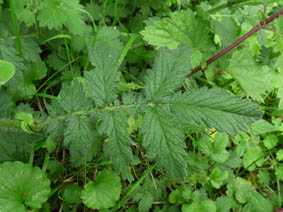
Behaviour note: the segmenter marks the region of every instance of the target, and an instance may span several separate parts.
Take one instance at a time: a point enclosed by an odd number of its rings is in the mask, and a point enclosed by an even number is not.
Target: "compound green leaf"
[[[185,147],[184,138],[182,130],[178,128],[178,124],[172,119],[172,115],[165,110],[161,108],[156,108],[155,107],[147,109],[143,119],[142,130],[143,136],[143,145],[147,151],[148,156],[150,160],[156,161],[159,166],[165,169],[167,173],[170,178],[177,178],[182,179],[187,175],[186,168],[186,157],[187,155],[184,149]]]
[[[240,97],[234,96],[218,88],[206,89],[208,88],[203,88],[199,89],[191,90],[182,94],[177,95],[167,102],[170,106],[173,112],[177,114],[183,122],[195,125],[203,126],[211,128],[215,128],[220,131],[225,132],[231,135],[236,135],[239,130],[246,131],[248,130],[248,125],[252,123],[261,118],[262,114],[257,105],[246,99],[241,99]]]
[[[180,44],[184,44],[192,48],[197,49],[203,48],[207,43],[209,38],[208,35],[208,29],[206,21],[201,20],[194,15],[193,12],[187,11],[179,11],[177,12],[171,13],[170,18],[165,18],[161,21],[155,21],[153,26],[147,26],[141,33],[145,40],[149,42],[149,44],[154,45],[158,47],[166,46],[171,49],[177,48]]]
[[[88,207],[92,209],[99,209],[97,210],[109,208],[114,206],[116,201],[119,199],[121,191],[122,186],[120,180],[120,179],[116,174],[109,170],[105,169],[98,173],[94,182],[90,182],[86,184],[82,192],[81,197],[82,199],[84,204]]]
[[[15,66],[11,63],[6,61],[0,60],[0,86],[4,84],[10,79],[12,78],[15,73]]]
[[[79,2],[79,0],[45,0],[41,2],[41,4],[39,10],[38,18],[40,26],[46,27],[44,26],[46,26],[50,29],[58,29],[62,27],[63,25],[67,27],[70,32],[74,34],[82,34],[85,30],[85,25],[84,20],[82,14],[83,7]]]
[[[48,196],[51,190],[50,187],[50,182],[47,178],[44,172],[43,172],[37,167],[33,167],[27,164],[22,163],[17,161],[18,162],[6,162],[0,165],[0,210],[7,212],[26,212],[27,208],[29,207],[33,209],[39,209],[44,202],[48,199]]]
[[[178,87],[185,79],[186,74],[188,74],[191,67],[189,60],[191,52],[188,48],[183,46],[175,50],[169,50],[166,48],[162,48],[159,50],[157,58],[155,60],[153,68],[149,73],[146,78],[145,89],[146,96],[149,101],[153,101],[168,95]]]
[[[113,51],[112,48],[104,46],[103,44],[98,44],[95,49],[90,49],[89,54],[90,60],[95,67],[95,69],[85,73],[85,76],[87,80],[86,86],[90,93],[97,106],[103,107],[110,103],[110,102],[116,98],[116,92],[118,85],[120,73],[118,71],[119,66],[118,59],[119,61],[119,56],[116,51]]]
[[[272,84],[274,79],[272,72],[267,66],[258,65],[255,61],[251,59],[252,53],[248,50],[244,50],[235,52],[230,60],[230,64],[229,69],[231,74],[245,91],[247,95],[251,97],[255,100],[262,102],[263,100],[263,96],[272,90],[273,86]]]

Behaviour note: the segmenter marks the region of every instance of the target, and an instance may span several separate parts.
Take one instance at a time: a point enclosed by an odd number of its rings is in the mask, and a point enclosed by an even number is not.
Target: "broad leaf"
[[[47,178],[44,172],[43,172],[37,167],[33,167],[28,164],[24,164],[21,162],[6,162],[0,165],[0,210],[7,212],[25,212],[29,207],[33,209],[39,209],[44,202],[47,201],[50,190],[50,182]]]
[[[180,44],[184,44],[192,48],[199,49],[205,47],[208,41],[208,26],[206,22],[198,18],[190,11],[180,11],[171,13],[170,18],[165,18],[161,21],[155,21],[153,26],[149,26],[145,28],[146,29],[140,33],[144,36],[144,40],[148,41],[152,45],[159,47],[166,46],[171,49],[177,48]]]
[[[119,64],[118,62],[119,56],[116,51],[114,51],[109,47],[104,46],[103,44],[99,44],[95,49],[89,49],[90,60],[95,67],[95,69],[85,73],[85,76],[87,80],[87,88],[91,95],[97,106],[103,107],[110,103],[110,102],[116,98],[116,92],[119,80],[120,73],[118,72]]]
[[[81,197],[83,201],[84,204],[88,207],[92,209],[99,209],[97,210],[113,207],[120,196],[122,186],[120,180],[120,179],[116,174],[109,170],[106,170],[106,169],[98,173],[94,182],[90,182],[86,184],[82,192]]]
[[[168,101],[168,103],[173,112],[177,114],[183,122],[191,124],[203,126],[212,128],[216,128],[217,130],[225,132],[231,135],[236,135],[239,130],[246,131],[249,124],[250,124],[261,118],[262,114],[257,105],[246,99],[241,99],[240,97],[234,96],[218,88],[206,89],[208,88],[200,88],[202,89],[191,90],[180,95],[175,95],[175,97]]]
[[[218,189],[222,186],[224,179],[225,181],[228,177],[228,171],[223,171],[223,172],[218,168],[216,167],[212,172],[210,175],[210,181],[213,186],[214,187]]]
[[[263,102],[263,96],[272,90],[273,86],[272,84],[274,80],[273,74],[271,69],[266,66],[258,65],[255,61],[251,59],[252,53],[248,50],[244,50],[242,51],[238,51],[234,53],[230,61],[229,71],[232,75],[238,82],[245,91],[246,91],[247,95],[258,101]]]
[[[258,147],[257,146],[255,147],[249,148],[247,152],[244,154],[243,161],[244,168],[250,171],[253,171],[256,167],[257,166],[261,166],[263,164],[264,160],[264,154],[262,150]]]
[[[143,119],[142,132],[144,136],[143,139],[143,146],[146,148],[149,159],[156,161],[159,166],[165,169],[169,177],[173,178],[174,177],[182,179],[186,176],[186,157],[187,155],[184,149],[185,148],[184,137],[182,130],[178,127],[178,123],[175,122],[171,114],[165,110],[161,108],[154,108],[154,107],[147,110]]]
[[[169,50],[166,48],[161,48],[158,53],[158,55],[154,63],[153,70],[149,72],[146,78],[145,89],[145,93],[148,100],[151,101],[157,100],[162,97],[166,96],[173,92],[185,79],[186,74],[188,74],[191,67],[189,60],[190,54],[190,50],[186,47],[182,46],[175,50]]]
[[[69,1],[61,0],[45,0],[41,2],[41,4],[39,10],[38,18],[40,26],[46,26],[50,29],[58,29],[64,25],[68,28],[71,33],[76,34],[82,34],[85,30],[85,25],[82,14],[83,6],[79,4],[79,0],[67,0]]]

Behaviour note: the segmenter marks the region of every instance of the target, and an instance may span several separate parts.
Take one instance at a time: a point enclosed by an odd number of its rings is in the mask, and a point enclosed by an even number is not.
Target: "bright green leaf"
[[[92,209],[106,209],[114,206],[117,200],[119,199],[121,192],[122,185],[121,184],[120,179],[116,174],[109,170],[103,169],[105,170],[100,171],[96,177],[94,182],[90,182],[86,184],[82,192],[81,197],[83,201],[84,204],[88,207]]]
[[[243,164],[246,169],[250,171],[254,170],[256,167],[257,166],[261,166],[263,164],[264,160],[264,154],[260,147],[250,147],[246,153],[244,155],[243,160]]]
[[[216,167],[212,172],[210,175],[210,181],[213,186],[214,187],[218,189],[220,188],[223,183],[223,181],[227,179],[228,177],[228,171],[223,171],[223,172],[218,168]]]
[[[275,147],[277,145],[278,141],[278,136],[274,134],[273,134],[266,136],[263,141],[264,142],[264,146],[269,149],[271,149]]]
[[[182,212],[216,212],[216,206],[214,202],[210,200],[206,200],[199,202],[195,202],[189,205],[190,204],[186,204],[182,205]]]
[[[251,58],[252,54],[249,50],[245,49],[241,51],[236,51],[231,58],[230,63],[229,70],[232,75],[246,92],[248,96],[250,96],[254,99],[258,101],[263,102],[263,96],[272,90],[274,78],[273,77],[272,70],[266,66],[259,65]]]
[[[26,212],[28,206],[33,209],[39,209],[43,203],[47,201],[50,190],[50,182],[47,178],[45,174],[37,167],[33,167],[28,164],[24,164],[21,162],[6,162],[0,165],[0,210],[7,212]]]
[[[283,149],[280,149],[277,153],[276,151],[276,156],[277,160],[282,161],[283,161]]]
[[[82,14],[83,7],[84,6],[80,5],[79,0],[67,0],[69,1],[61,0],[45,0],[41,2],[41,4],[39,10],[38,18],[40,26],[46,26],[50,29],[58,29],[62,27],[63,25],[67,27],[70,32],[74,34],[82,34],[85,30],[85,25]]]
[[[199,49],[205,47],[208,41],[208,26],[206,22],[198,18],[190,11],[179,11],[170,14],[170,18],[165,18],[161,21],[155,21],[153,26],[147,26],[141,33],[145,40],[149,42],[149,44],[154,45],[158,47],[166,46],[171,49],[177,48],[180,44],[184,44],[192,48]]]
[[[0,60],[0,86],[4,84],[10,79],[12,78],[15,73],[15,68],[13,64],[9,62],[6,61]]]

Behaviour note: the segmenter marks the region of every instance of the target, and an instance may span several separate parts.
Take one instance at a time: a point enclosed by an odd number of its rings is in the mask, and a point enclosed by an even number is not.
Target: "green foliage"
[[[15,73],[15,69],[14,65],[8,62],[1,60],[0,61],[0,86],[4,84],[11,78],[12,78]]]
[[[175,0],[158,1],[154,0],[116,1],[42,0],[0,1],[0,205],[0,211],[97,211],[186,212],[275,211],[282,208],[283,154],[282,150],[283,82],[283,42],[281,1]],[[259,25],[265,18],[269,23]]]
[[[0,165],[0,185],[1,183],[0,192],[0,209],[4,211],[10,212],[15,211],[21,212],[25,212],[29,207],[33,209],[39,209],[44,202],[46,201],[51,190],[50,187],[50,182],[47,178],[44,172],[43,172],[37,167],[33,167],[27,164],[23,164],[22,162],[6,162]]]
[[[101,209],[106,208],[113,207],[115,203],[119,198],[121,191],[121,185],[119,177],[112,172],[113,171],[106,170],[102,170],[96,177],[95,182],[89,182],[89,183],[85,185],[84,189],[83,189],[81,197],[84,203],[89,207],[93,209]]]

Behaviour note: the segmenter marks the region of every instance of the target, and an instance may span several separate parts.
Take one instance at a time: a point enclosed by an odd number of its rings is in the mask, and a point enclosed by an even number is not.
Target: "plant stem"
[[[19,28],[16,17],[14,9],[13,0],[9,0],[10,10],[11,15],[14,28],[16,35],[16,39],[17,45],[19,52],[20,56],[23,57],[23,53],[21,39],[20,35]]]
[[[260,22],[260,23],[234,42],[230,45],[221,51],[217,54],[206,61],[206,66],[204,69],[200,66],[198,66],[191,71],[186,77],[191,77],[191,76],[199,71],[207,69],[208,65],[209,65],[232,50],[244,41],[257,32],[262,29],[265,28],[265,25],[268,24],[276,19],[282,15],[283,15],[283,10],[280,10],[280,11],[265,20],[261,21]]]
[[[212,8],[213,9],[208,10],[207,13],[211,14],[226,8],[234,5],[239,4],[250,0],[235,0],[233,1],[229,1],[227,2]]]

